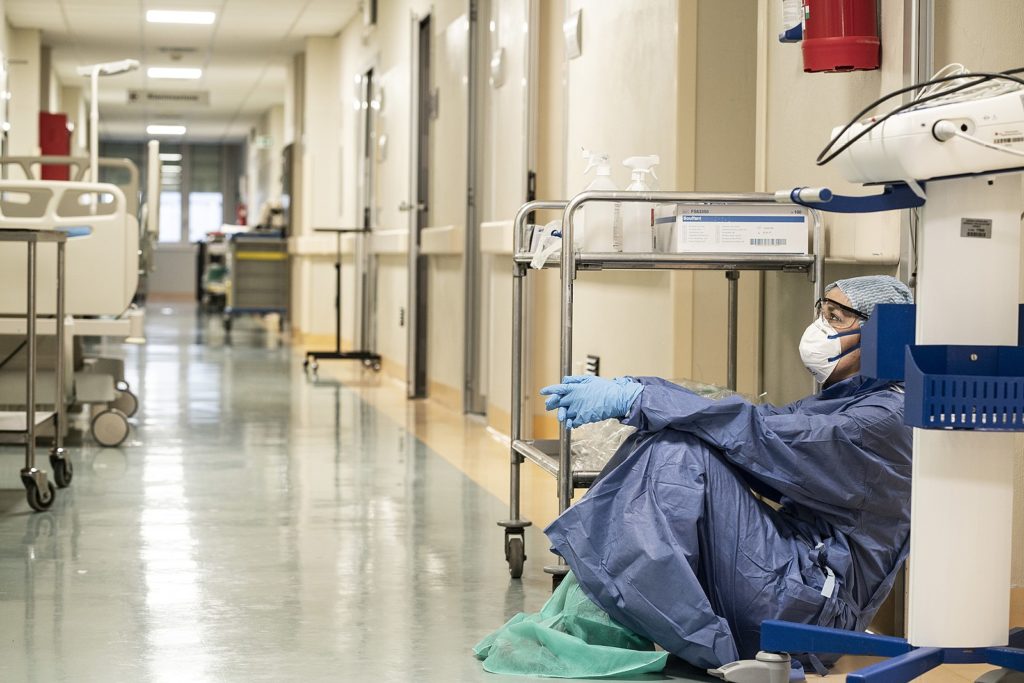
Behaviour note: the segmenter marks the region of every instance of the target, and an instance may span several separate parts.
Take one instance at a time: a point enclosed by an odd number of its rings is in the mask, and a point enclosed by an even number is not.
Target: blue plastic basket
[[[904,376],[905,351],[906,347],[915,343],[916,306],[912,304],[879,304],[861,329],[861,353],[860,374],[869,377],[903,382]]]
[[[906,384],[905,421],[907,425],[924,428],[993,431],[1024,431],[1024,347],[930,345],[926,346],[907,346],[906,351]]]

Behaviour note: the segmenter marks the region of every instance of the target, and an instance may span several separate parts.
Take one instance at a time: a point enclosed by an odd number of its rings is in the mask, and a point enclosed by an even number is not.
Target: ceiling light
[[[147,70],[147,77],[157,79],[187,79],[194,80],[202,77],[202,68],[172,67],[149,67]]]
[[[152,23],[193,24],[200,24],[209,25],[215,22],[216,16],[215,12],[209,11],[188,11],[166,10],[148,10],[146,14],[146,21]]]
[[[182,155],[177,153],[160,153],[159,158],[161,161],[178,162],[182,160]]]
[[[183,125],[174,125],[152,124],[147,126],[146,131],[148,135],[184,135],[188,129]]]

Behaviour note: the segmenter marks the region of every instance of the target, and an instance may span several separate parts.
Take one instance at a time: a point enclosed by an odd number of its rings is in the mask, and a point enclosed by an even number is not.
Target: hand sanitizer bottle
[[[621,238],[617,242],[617,251],[632,253],[649,253],[654,251],[655,235],[653,216],[653,204],[638,202],[622,202]],[[659,155],[629,157],[622,164],[631,169],[631,182],[625,191],[646,192],[652,191],[645,178],[648,174],[657,179],[653,169],[660,161]]]
[[[616,229],[616,225],[620,224],[619,205],[608,202],[591,202],[583,205],[582,209],[574,219],[574,244],[577,249],[585,253],[613,252],[613,235]],[[583,156],[588,162],[585,174],[595,169],[595,176],[584,191],[614,191],[618,189],[611,178],[611,171],[608,154],[583,150]]]

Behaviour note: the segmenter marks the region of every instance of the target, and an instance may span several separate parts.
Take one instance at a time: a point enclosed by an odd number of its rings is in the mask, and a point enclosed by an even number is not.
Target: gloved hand
[[[564,422],[571,429],[590,423],[626,416],[633,402],[643,390],[643,384],[623,378],[612,380],[586,375],[564,377],[562,383],[545,387],[540,393],[549,397],[545,403],[547,411],[558,409],[558,420]]]

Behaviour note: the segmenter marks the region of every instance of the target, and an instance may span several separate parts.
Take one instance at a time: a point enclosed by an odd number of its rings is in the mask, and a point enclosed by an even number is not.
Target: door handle
[[[420,203],[412,204],[407,202],[403,200],[399,205],[398,210],[402,212],[406,212],[415,210],[418,211],[425,211],[427,207],[425,203]]]

